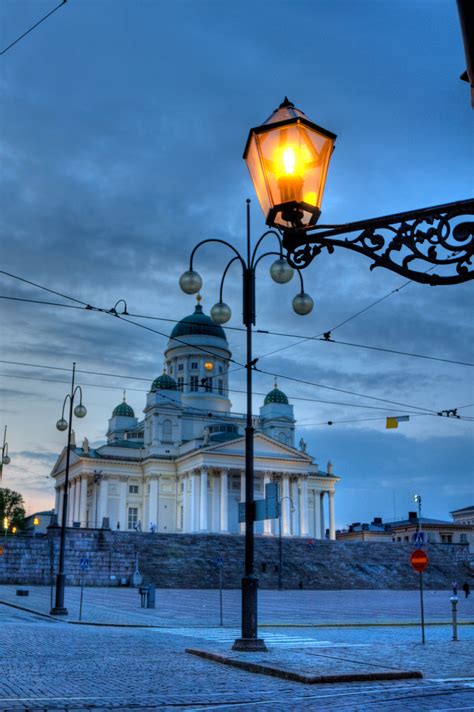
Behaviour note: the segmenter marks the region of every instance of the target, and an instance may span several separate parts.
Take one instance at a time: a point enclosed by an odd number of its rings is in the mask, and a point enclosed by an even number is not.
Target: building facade
[[[229,361],[231,354],[224,330],[205,315],[198,300],[194,313],[177,323],[172,332],[165,353],[165,366],[162,374],[154,380],[146,398],[143,420],[139,420],[125,398],[113,411],[108,424],[105,445],[92,449],[85,437],[81,447],[71,444],[69,482],[68,526],[101,527],[105,520],[111,528],[176,533],[238,533],[245,526],[238,523],[238,506],[245,498],[245,415],[232,412],[229,397]],[[295,423],[293,407],[275,382],[254,419],[255,498],[264,498],[266,483],[279,482],[282,535],[317,538],[335,538],[335,488],[338,478],[328,462],[327,472],[321,471],[301,439],[299,448],[295,447]],[[61,522],[64,490],[66,449],[59,456],[51,474],[56,484],[56,511]],[[279,520],[267,520],[255,524],[256,534],[278,535]]]

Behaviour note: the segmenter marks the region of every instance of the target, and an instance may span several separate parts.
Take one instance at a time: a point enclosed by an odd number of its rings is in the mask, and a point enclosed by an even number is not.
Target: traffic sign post
[[[429,561],[428,557],[424,551],[420,549],[416,549],[410,556],[410,562],[413,568],[419,573],[420,593],[421,620],[422,632],[422,643],[425,644],[424,615],[423,586],[423,572],[426,568]]]
[[[81,580],[80,606],[79,615],[79,621],[83,620],[82,619],[83,595],[85,576],[86,572],[90,569],[90,561],[87,557],[80,558]]]
[[[219,570],[219,577],[220,599],[220,626],[223,626],[223,570],[224,562],[223,558],[219,556],[216,560],[216,565]]]

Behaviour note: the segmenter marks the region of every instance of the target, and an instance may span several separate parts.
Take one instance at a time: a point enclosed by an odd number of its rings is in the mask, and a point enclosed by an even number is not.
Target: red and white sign
[[[413,568],[420,573],[421,573],[425,570],[427,566],[429,561],[428,557],[424,551],[420,549],[416,549],[411,555],[410,562]]]

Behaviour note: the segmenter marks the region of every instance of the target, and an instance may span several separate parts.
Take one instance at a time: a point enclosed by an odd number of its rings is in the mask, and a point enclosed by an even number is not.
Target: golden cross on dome
[[[126,391],[124,388],[123,393],[123,402],[126,402]]]
[[[202,297],[199,292],[196,297],[196,300],[199,305],[202,300]]]

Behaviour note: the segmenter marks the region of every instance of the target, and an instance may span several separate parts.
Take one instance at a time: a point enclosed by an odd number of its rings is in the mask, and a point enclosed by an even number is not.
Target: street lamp
[[[6,543],[7,533],[10,525],[10,521],[8,517],[6,515],[3,520],[4,535],[4,539]]]
[[[287,499],[290,501],[290,513],[294,513],[294,507],[293,500],[291,496],[284,496],[279,500],[278,505],[279,527],[279,557],[278,580],[278,589],[281,590],[282,588],[282,524],[281,520],[282,510],[281,505],[284,500]]]
[[[64,399],[61,418],[56,422],[56,428],[62,432],[68,429],[68,434],[66,454],[66,463],[62,515],[60,535],[60,542],[58,572],[56,579],[55,606],[51,608],[50,614],[54,615],[67,615],[68,611],[64,604],[65,582],[64,560],[65,558],[65,540],[67,521],[68,489],[72,424],[73,414],[78,418],[83,418],[88,413],[82,402],[82,390],[80,386],[75,386],[75,361],[73,364],[71,384],[71,391]],[[69,398],[69,421],[65,420],[64,415],[65,407]],[[74,399],[79,392],[79,404],[74,407]]]
[[[415,502],[418,506],[418,524],[417,531],[419,532],[421,528],[421,511],[422,499],[420,495],[416,494],[414,496],[414,500]]]
[[[246,395],[247,401],[245,439],[245,559],[244,576],[242,580],[242,620],[241,637],[234,642],[233,649],[244,651],[266,650],[265,642],[257,637],[257,595],[258,581],[254,571],[254,529],[255,513],[254,490],[254,454],[253,445],[254,429],[252,425],[252,373],[256,362],[252,356],[252,327],[256,322],[255,272],[260,260],[267,256],[277,256],[270,269],[270,277],[279,284],[289,282],[295,272],[288,264],[283,255],[280,235],[274,230],[269,230],[262,234],[252,250],[250,231],[250,200],[247,200],[246,216],[247,220],[247,245],[246,254],[242,255],[233,245],[223,239],[206,239],[197,244],[191,253],[189,268],[181,277],[179,281],[181,289],[188,294],[195,294],[202,288],[202,278],[193,268],[193,262],[196,251],[204,244],[213,243],[223,244],[234,253],[224,270],[219,291],[219,301],[211,308],[211,317],[216,324],[225,324],[231,318],[231,309],[223,300],[223,289],[225,278],[230,267],[235,262],[240,262],[242,271],[243,309],[243,323],[246,328]],[[296,268],[300,283],[300,291],[293,300],[293,308],[296,313],[302,315],[309,314],[313,306],[313,301],[309,295],[305,293],[303,280],[300,271]],[[257,255],[263,239],[271,235],[278,241],[278,252],[272,251]]]
[[[251,129],[244,154],[256,192],[268,225],[281,231],[283,247],[289,264],[294,267],[305,268],[325,249],[331,254],[336,247],[342,247],[364,254],[374,261],[370,269],[380,266],[389,269],[411,280],[432,285],[455,284],[474,279],[474,222],[461,221],[461,217],[474,214],[474,199],[461,201],[339,225],[315,225],[320,214],[323,191],[336,135],[316,125],[286,98],[283,102],[261,126]],[[450,274],[439,275],[431,271],[436,266],[450,267]],[[339,239],[340,235],[358,233],[354,236]]]
[[[11,461],[11,460],[8,454],[8,443],[6,442],[6,438],[7,426],[5,426],[3,443],[2,452],[0,460],[0,486],[2,481],[3,465],[8,465]]]

